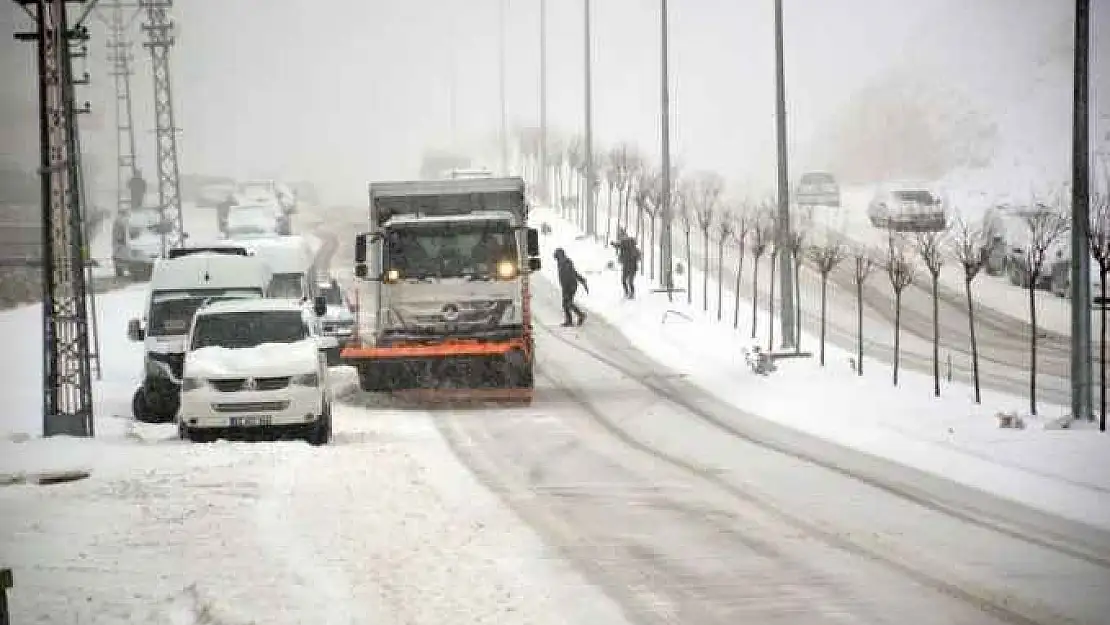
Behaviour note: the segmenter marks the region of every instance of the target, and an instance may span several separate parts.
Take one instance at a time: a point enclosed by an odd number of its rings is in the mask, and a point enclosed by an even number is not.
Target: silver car
[[[948,219],[946,202],[940,194],[923,185],[888,185],[880,188],[868,206],[868,217],[873,226],[894,231],[925,232],[943,231],[946,227]]]

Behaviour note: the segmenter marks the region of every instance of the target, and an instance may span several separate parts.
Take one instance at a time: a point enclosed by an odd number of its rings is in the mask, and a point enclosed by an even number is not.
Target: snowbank
[[[1110,437],[1080,424],[1070,430],[1046,429],[1047,422],[1028,420],[1026,429],[1000,429],[994,415],[1001,410],[1022,409],[1025,399],[984,391],[982,405],[975,405],[970,387],[942,381],[942,397],[932,397],[932,377],[902,370],[899,388],[892,387],[890,367],[872,361],[861,378],[850,368],[852,355],[829,344],[826,349],[827,367],[819,367],[815,358],[779,360],[778,371],[766,377],[756,375],[745,365],[743,351],[750,341],[750,323],[743,314],[739,330],[733,330],[731,321],[717,323],[715,316],[686,305],[684,293],[669,304],[663,294],[649,293],[645,279],[638,278],[638,300],[622,300],[618,274],[606,267],[614,259],[612,251],[588,240],[550,210],[535,210],[533,224],[547,223],[554,229],[543,242],[545,251],[563,246],[592,287],[580,302],[589,310],[606,318],[652,358],[687,376],[697,385],[742,409],[836,443],[924,470],[1049,512],[1100,527],[1110,528],[1110,466],[1100,460],[1110,454]],[[766,306],[761,302],[759,343],[766,345]],[[817,339],[804,334],[802,343],[806,350],[817,349]],[[554,279],[555,263],[546,263],[544,274]],[[703,277],[694,269],[696,283]],[[750,300],[741,304],[750,310]]]

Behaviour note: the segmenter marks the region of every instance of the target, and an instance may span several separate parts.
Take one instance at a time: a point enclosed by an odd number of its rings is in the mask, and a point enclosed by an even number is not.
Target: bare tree
[[[1106,431],[1106,361],[1107,315],[1106,311],[1107,301],[1107,277],[1110,272],[1110,194],[1110,185],[1106,183],[1107,187],[1092,194],[1090,211],[1088,235],[1092,257],[1098,266],[1100,294],[1096,302],[1099,308],[1100,324],[1099,358],[1100,362],[1099,386],[1100,392],[1099,425],[1100,431]],[[1105,182],[1110,184],[1110,177],[1107,175]]]
[[[738,248],[734,298],[734,329],[738,328],[738,323],[740,303],[740,293],[742,278],[742,272],[747,241],[752,229],[753,221],[750,207],[746,201],[737,206],[733,214],[734,225],[733,230],[733,235]]]
[[[888,238],[888,244],[885,268],[895,296],[894,300],[895,308],[893,370],[893,384],[897,387],[899,378],[900,352],[900,330],[901,300],[903,291],[915,281],[915,266],[911,258],[907,243],[901,236],[891,232]]]
[[[819,361],[821,366],[825,365],[827,293],[828,276],[837,266],[848,257],[848,249],[838,235],[832,237],[828,237],[819,245],[815,245],[809,248],[809,255],[820,276],[821,282],[820,327],[819,338],[820,336]]]
[[[859,246],[853,251],[854,265],[854,282],[856,293],[857,321],[857,348],[856,371],[859,376],[863,376],[864,347],[863,338],[863,288],[867,280],[873,272],[877,264],[875,253],[864,246]]]
[[[684,236],[686,265],[687,289],[687,303],[692,304],[692,261],[691,233],[694,223],[694,218],[689,199],[689,185],[682,181],[676,187],[672,200],[674,211],[680,218]]]
[[[656,175],[654,171],[641,170],[637,176],[637,183],[634,201],[637,212],[637,230],[636,235],[638,248],[652,254],[654,252],[649,248],[645,239],[644,225],[646,220],[653,208],[652,202],[654,197],[656,182]],[[645,271],[645,263],[641,262],[639,268],[642,276]]]
[[[761,258],[765,255],[775,236],[774,221],[768,207],[765,203],[758,210],[757,214],[753,216],[750,239],[753,262],[752,309],[751,338],[756,338],[758,318],[758,291],[759,275],[758,271]]]
[[[954,231],[954,249],[956,260],[962,266],[968,314],[970,343],[972,355],[974,393],[976,404],[981,403],[978,351],[972,289],[972,283],[985,266],[989,252],[990,232],[985,226],[971,227],[962,218],[957,218]]]
[[[725,247],[727,242],[733,237],[735,230],[734,215],[729,209],[722,210],[718,218],[716,235],[717,235],[717,272],[718,278],[717,319],[719,322],[722,318],[723,300],[723,268]]]
[[[781,246],[777,233],[772,235],[769,248],[770,264],[769,295],[768,302],[768,342],[767,351],[770,352],[774,350],[775,328],[775,299],[777,282],[776,275],[779,263],[777,261],[779,254],[788,252]]]
[[[801,352],[801,334],[802,326],[800,276],[802,263],[805,259],[805,248],[808,225],[808,221],[803,221],[791,229],[787,243],[787,248],[783,251],[791,255],[793,274],[793,293],[796,309],[794,326],[795,334],[795,352]]]
[[[1029,237],[1024,250],[1024,260],[1029,280],[1027,286],[1031,328],[1030,343],[1031,362],[1030,367],[1030,414],[1037,415],[1036,387],[1037,373],[1037,336],[1038,332],[1036,312],[1036,289],[1052,250],[1056,247],[1059,240],[1068,230],[1068,220],[1061,209],[1061,202],[1057,199],[1055,206],[1029,212],[1025,217]]]
[[[719,175],[711,172],[701,172],[692,179],[691,201],[697,224],[702,234],[703,274],[703,310],[708,311],[708,287],[710,252],[710,234],[724,185],[723,181]]]
[[[931,282],[933,334],[932,338],[933,360],[934,395],[940,397],[939,336],[939,278],[944,262],[944,248],[947,242],[947,230],[917,233],[915,239],[916,249],[931,278]]]

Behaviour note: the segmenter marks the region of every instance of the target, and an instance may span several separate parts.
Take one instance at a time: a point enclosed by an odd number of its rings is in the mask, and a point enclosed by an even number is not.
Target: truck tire
[[[318,420],[314,425],[310,426],[304,438],[307,443],[312,446],[321,446],[325,445],[331,441],[333,436],[332,416],[332,412],[330,403],[326,403]]]
[[[380,368],[369,365],[363,365],[358,367],[360,387],[364,392],[381,392],[388,391],[387,380],[384,379],[383,372]]]

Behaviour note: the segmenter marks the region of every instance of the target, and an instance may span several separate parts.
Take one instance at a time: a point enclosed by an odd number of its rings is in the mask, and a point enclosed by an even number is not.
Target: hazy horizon
[[[350,2],[337,15],[307,1],[230,0],[219,3],[176,3],[177,41],[171,60],[182,172],[315,181],[325,202],[361,202],[367,180],[414,176],[422,150],[451,144],[451,75],[455,73],[458,140],[489,144],[499,130],[497,0],[462,3],[432,0]],[[1071,21],[1072,5],[1051,0],[1000,1],[923,0],[899,2],[793,0],[785,3],[788,114],[793,178],[809,162],[828,127],[854,105],[852,98],[888,75],[921,66],[939,67],[941,95],[949,82],[993,116],[1002,115],[989,93],[1014,89],[1037,71],[1031,60],[1052,47],[1052,23]],[[692,0],[670,4],[673,158],[689,169],[714,169],[731,181],[765,182],[775,172],[772,3],[735,3],[724,0]],[[659,56],[658,1],[610,0],[593,3],[593,118],[597,150],[621,141],[633,142],[652,160],[658,156]],[[581,133],[583,110],[582,3],[550,1],[548,5],[549,125],[554,130]],[[538,0],[507,0],[507,108],[510,127],[536,125],[538,120]],[[33,164],[35,158],[33,49],[1,31],[5,91],[0,110],[6,120],[30,116],[26,123],[0,129],[8,159]],[[97,185],[111,187],[115,147],[113,86],[105,56],[105,27],[94,19],[88,68],[94,84],[79,91],[95,112],[82,120],[84,144],[101,165]],[[148,177],[154,176],[150,70],[147,51],[135,44],[136,74],[133,81],[139,160]],[[1056,109],[1071,90],[1046,79],[1051,91],[1042,113],[1018,124],[1044,123],[1035,133],[1055,139],[1071,122]],[[1095,6],[1092,119],[1104,111],[1099,99],[1102,12]],[[31,20],[10,4],[0,31],[26,28]],[[975,74],[998,59],[1008,75]],[[130,31],[134,40],[143,38],[137,24]],[[966,74],[952,57],[969,65]],[[969,35],[960,25],[976,25]]]

